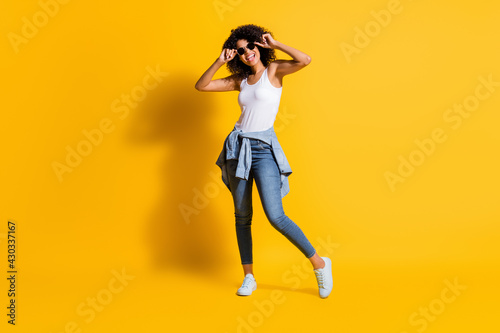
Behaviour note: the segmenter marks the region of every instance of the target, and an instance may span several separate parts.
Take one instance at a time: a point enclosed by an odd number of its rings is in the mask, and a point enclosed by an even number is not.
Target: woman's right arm
[[[235,90],[239,91],[239,84],[234,75],[229,76],[224,78],[213,80],[212,79],[215,74],[220,67],[229,61],[233,59],[236,54],[236,50],[224,49],[219,57],[214,62],[205,72],[200,78],[195,85],[195,88],[199,91],[231,91]]]

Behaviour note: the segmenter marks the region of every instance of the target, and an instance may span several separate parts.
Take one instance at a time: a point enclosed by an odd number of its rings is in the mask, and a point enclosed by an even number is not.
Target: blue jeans
[[[308,259],[315,254],[315,250],[300,228],[284,213],[281,194],[281,175],[276,161],[274,158],[270,145],[260,140],[254,139],[249,139],[251,144],[252,158],[252,164],[248,180],[240,179],[235,177],[236,168],[238,160],[228,160],[228,173],[231,193],[233,198],[235,214],[237,240],[242,264],[253,264],[251,226],[253,212],[252,205],[252,190],[254,178],[256,184],[266,217],[275,229],[276,229],[295,245]]]

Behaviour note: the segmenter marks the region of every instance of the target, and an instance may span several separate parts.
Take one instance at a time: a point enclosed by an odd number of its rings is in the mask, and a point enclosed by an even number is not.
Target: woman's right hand
[[[224,63],[226,63],[230,61],[234,58],[237,53],[238,52],[234,49],[224,48],[219,58]]]

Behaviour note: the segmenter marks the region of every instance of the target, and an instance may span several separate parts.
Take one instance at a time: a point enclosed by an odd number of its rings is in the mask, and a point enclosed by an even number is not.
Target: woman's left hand
[[[273,37],[268,33],[262,35],[262,41],[260,42],[255,42],[253,43],[261,47],[266,48],[272,49],[276,48],[277,44],[277,41],[273,39]]]

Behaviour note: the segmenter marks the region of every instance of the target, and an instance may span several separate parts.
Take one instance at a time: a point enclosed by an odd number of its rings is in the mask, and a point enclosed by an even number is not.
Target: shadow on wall
[[[210,93],[196,91],[194,87],[198,76],[170,72],[166,79],[142,101],[131,122],[127,140],[136,145],[160,145],[166,149],[166,158],[161,172],[162,186],[157,206],[146,223],[146,243],[151,251],[153,265],[159,269],[176,268],[198,274],[202,271],[215,271],[228,261],[227,250],[230,241],[220,239],[221,235],[227,234],[227,227],[222,224],[234,220],[234,215],[216,211],[212,201],[219,200],[223,196],[217,195],[203,202],[204,206],[200,210],[192,206],[196,190],[202,191],[209,183],[216,184],[213,173],[215,169],[219,194],[227,190],[220,179],[220,170],[215,164],[223,143],[212,131],[210,125],[215,112],[214,96]],[[180,205],[184,205],[185,214],[181,214]],[[189,214],[189,207],[199,212]]]

